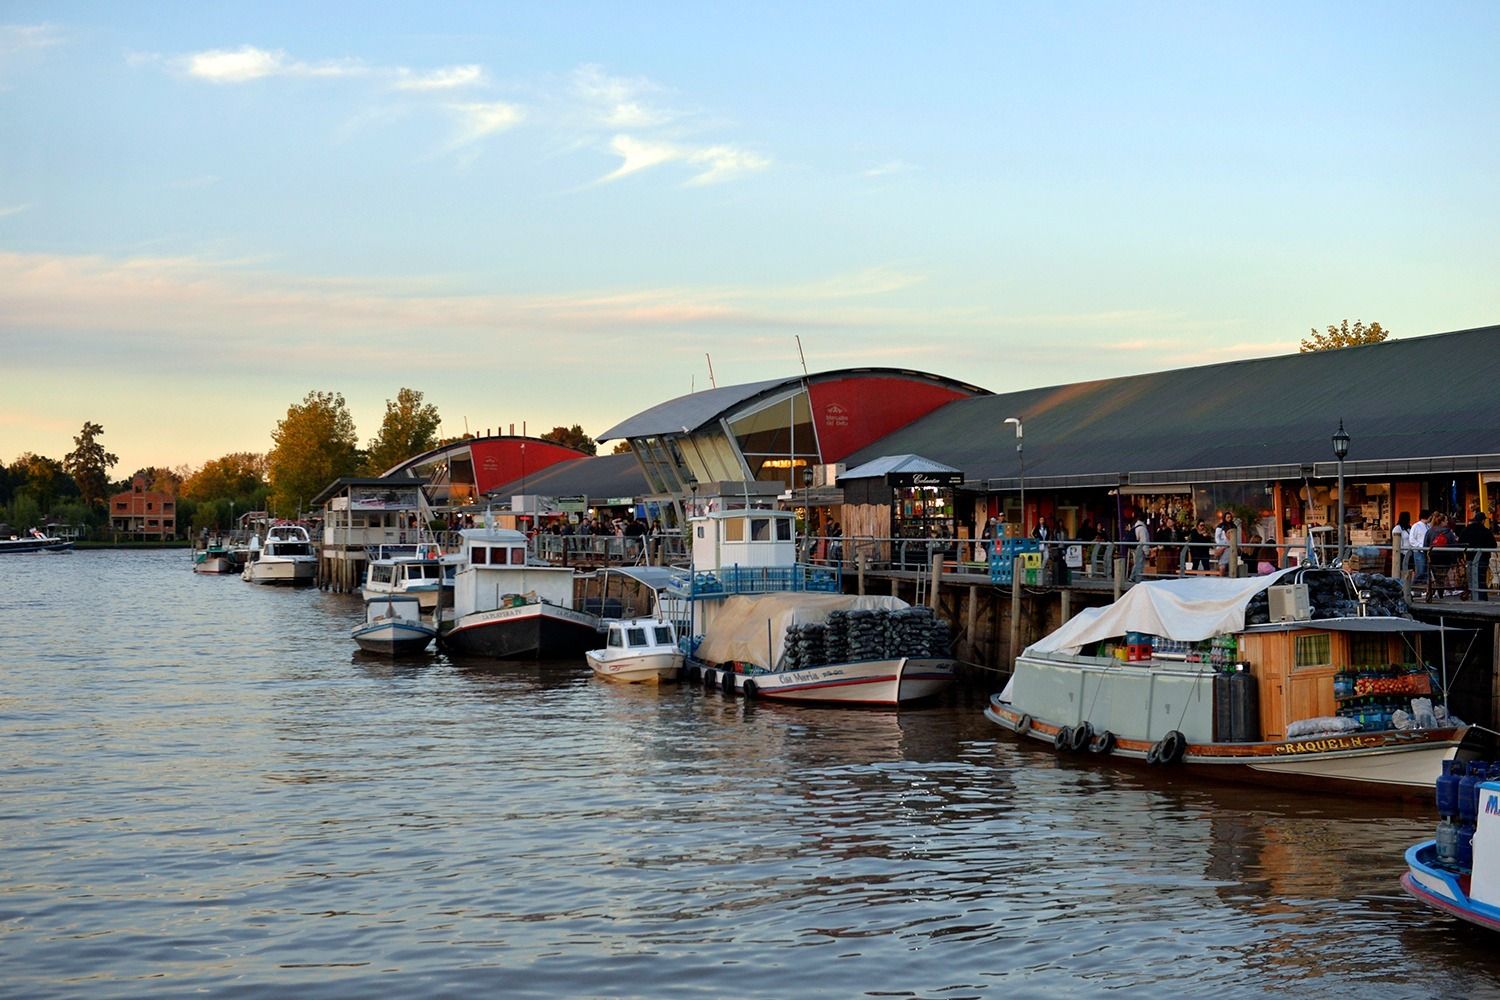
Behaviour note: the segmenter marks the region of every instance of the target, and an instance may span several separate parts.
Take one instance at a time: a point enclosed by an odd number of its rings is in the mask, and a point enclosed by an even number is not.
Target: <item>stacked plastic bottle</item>
[[[1436,851],[1438,864],[1456,871],[1467,872],[1472,868],[1473,854],[1472,840],[1476,830],[1481,784],[1493,776],[1500,776],[1500,764],[1482,761],[1467,762],[1444,761],[1442,773],[1436,781],[1436,802],[1440,818],[1437,828]]]

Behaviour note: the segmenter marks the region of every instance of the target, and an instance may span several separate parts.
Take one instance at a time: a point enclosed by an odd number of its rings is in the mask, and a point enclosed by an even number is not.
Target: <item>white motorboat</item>
[[[242,572],[242,578],[250,582],[262,584],[297,585],[311,584],[315,578],[317,561],[315,551],[306,529],[298,524],[284,523],[269,526],[264,539],[252,539],[248,558]]]
[[[423,619],[419,602],[415,597],[387,596],[366,601],[366,620],[351,630],[351,637],[364,651],[388,655],[407,655],[423,652],[438,633],[436,625]]]
[[[1021,652],[1006,690],[992,697],[984,715],[1003,728],[1066,750],[1175,768],[1210,777],[1283,786],[1412,797],[1428,795],[1444,760],[1454,758],[1468,729],[1449,717],[1419,651],[1421,636],[1442,631],[1405,615],[1399,584],[1374,576],[1354,581],[1339,570],[1295,569],[1249,579],[1195,578],[1139,583],[1107,608],[1089,609]]]
[[[586,651],[585,657],[595,674],[606,679],[631,683],[656,683],[660,680],[676,680],[685,658],[679,647],[675,629],[670,622],[653,618],[637,618],[606,622],[607,636],[605,648]]]
[[[0,540],[0,554],[9,553],[38,552],[60,552],[71,551],[75,545],[73,540],[47,535],[34,527],[25,536],[13,536]]]
[[[440,552],[433,546],[404,546],[401,551],[389,551],[383,548],[369,562],[362,590],[365,599],[370,600],[390,595],[415,597],[419,600],[423,613],[431,615],[435,611],[443,584],[444,570]]]
[[[440,623],[440,644],[454,654],[506,659],[545,659],[578,657],[598,645],[603,629],[601,617],[576,608],[574,572],[571,568],[529,564],[526,535],[518,531],[490,527],[461,530],[451,616]]]
[[[204,540],[201,548],[195,545],[193,552],[193,569],[194,573],[211,575],[230,574],[236,572],[236,565],[227,545],[218,536]]]
[[[750,697],[809,703],[897,707],[937,695],[954,680],[956,665],[949,653],[948,627],[927,608],[912,608],[896,597],[845,595],[839,592],[838,569],[797,564],[792,512],[758,509],[716,510],[693,519],[693,567],[680,581],[676,593],[692,602],[695,647],[685,669],[686,678]]]

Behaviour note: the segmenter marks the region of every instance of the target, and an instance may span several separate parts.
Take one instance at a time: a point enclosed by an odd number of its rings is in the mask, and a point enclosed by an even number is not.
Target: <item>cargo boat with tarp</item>
[[[926,608],[912,608],[896,597],[844,595],[838,566],[798,563],[792,512],[747,508],[713,510],[690,519],[693,565],[673,581],[672,593],[692,607],[692,647],[685,668],[685,679],[746,696],[807,703],[897,707],[937,695],[952,682],[955,674],[947,625]]]
[[[1406,797],[1427,796],[1444,760],[1477,754],[1479,739],[1446,711],[1444,679],[1435,679],[1422,655],[1422,642],[1443,630],[1410,617],[1398,582],[1334,569],[1297,568],[1253,578],[1191,578],[1140,583],[1110,606],[1086,610],[1019,654],[1011,680],[985,709],[985,716],[1009,731],[1083,755],[1143,762],[1211,777],[1314,789],[1341,789]]]

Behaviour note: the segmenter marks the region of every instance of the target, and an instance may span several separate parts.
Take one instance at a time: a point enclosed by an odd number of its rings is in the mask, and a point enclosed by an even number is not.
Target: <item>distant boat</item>
[[[596,675],[609,680],[631,683],[657,683],[662,680],[676,680],[683,662],[683,654],[678,645],[676,630],[670,622],[653,618],[637,618],[606,622],[607,636],[604,648],[586,651],[585,658]]]
[[[193,553],[193,572],[201,574],[231,574],[239,570],[227,545],[216,536],[205,541],[202,549],[195,547]]]
[[[297,524],[275,524],[267,529],[266,536],[257,547],[253,538],[249,555],[241,577],[252,583],[291,585],[311,584],[314,580],[316,571],[316,554],[306,529]]]
[[[422,619],[419,601],[414,597],[387,596],[366,602],[366,621],[351,629],[351,636],[361,649],[371,653],[395,656],[419,653],[426,649],[438,632],[435,624]]]
[[[7,539],[0,539],[0,553],[39,552],[61,552],[73,550],[74,540],[46,535],[34,527],[26,536],[12,536]]]

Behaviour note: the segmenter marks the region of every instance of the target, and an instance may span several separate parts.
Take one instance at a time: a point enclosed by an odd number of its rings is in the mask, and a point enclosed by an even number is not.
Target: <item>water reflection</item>
[[[23,587],[0,565],[0,596],[26,602],[28,634],[0,633],[0,733],[10,753],[0,813],[0,946],[16,996],[129,996],[186,990],[318,996],[489,992],[513,996],[974,996],[1100,993],[1361,996],[1481,995],[1500,986],[1491,940],[1407,901],[1397,886],[1403,846],[1427,834],[1425,811],[1173,780],[1146,769],[1089,765],[1007,737],[959,700],[901,714],[746,702],[694,687],[617,685],[596,681],[584,664],[369,660],[352,654],[347,636],[360,604],[314,591],[277,591],[201,575],[153,554],[79,553],[72,569],[39,571]],[[143,618],[131,594],[144,586],[164,600],[161,615]]]

